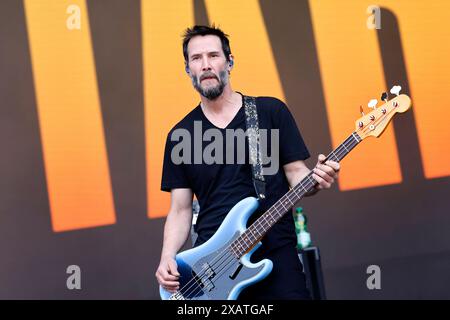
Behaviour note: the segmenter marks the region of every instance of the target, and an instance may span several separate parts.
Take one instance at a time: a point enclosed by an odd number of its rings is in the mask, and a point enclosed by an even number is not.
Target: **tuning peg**
[[[363,117],[365,114],[363,110],[363,108],[360,104],[360,112],[362,115]]]
[[[381,100],[387,102],[388,98],[388,93],[387,92],[383,92],[383,94],[381,96]]]
[[[377,99],[371,99],[368,104],[368,107],[371,108],[375,110],[376,108],[377,103]]]
[[[396,85],[392,87],[390,91],[390,93],[394,94],[398,96],[402,88],[401,86],[397,85]]]

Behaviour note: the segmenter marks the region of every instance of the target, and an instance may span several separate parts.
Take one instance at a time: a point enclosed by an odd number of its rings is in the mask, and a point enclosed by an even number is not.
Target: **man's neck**
[[[236,108],[240,108],[240,105],[236,105],[236,102],[239,98],[239,94],[232,90],[228,84],[224,89],[223,93],[220,96],[213,100],[210,100],[200,95],[201,99],[202,108],[209,113],[216,114],[220,114],[225,112],[234,111],[230,109],[236,109],[229,106],[235,106]]]

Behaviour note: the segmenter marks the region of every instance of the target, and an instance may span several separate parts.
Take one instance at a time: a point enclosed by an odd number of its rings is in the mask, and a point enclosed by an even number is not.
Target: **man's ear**
[[[229,66],[232,67],[234,66],[234,57],[231,53],[229,56]]]
[[[228,72],[229,73],[230,73],[234,66],[234,57],[231,53],[229,56],[228,67],[229,67]]]
[[[185,66],[185,72],[188,74],[190,74],[190,70],[188,65],[186,63]]]

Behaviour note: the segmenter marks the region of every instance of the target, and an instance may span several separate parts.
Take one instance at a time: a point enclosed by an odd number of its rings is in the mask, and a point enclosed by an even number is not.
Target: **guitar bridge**
[[[207,263],[203,263],[201,267],[200,277],[198,274],[194,273],[194,278],[197,283],[205,290],[210,291],[215,288],[215,286],[211,279],[213,279],[216,274],[213,268]]]

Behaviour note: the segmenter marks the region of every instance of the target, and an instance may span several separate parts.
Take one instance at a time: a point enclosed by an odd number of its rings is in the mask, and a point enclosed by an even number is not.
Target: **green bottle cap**
[[[296,213],[302,213],[303,212],[303,208],[301,207],[297,207],[296,209]]]

